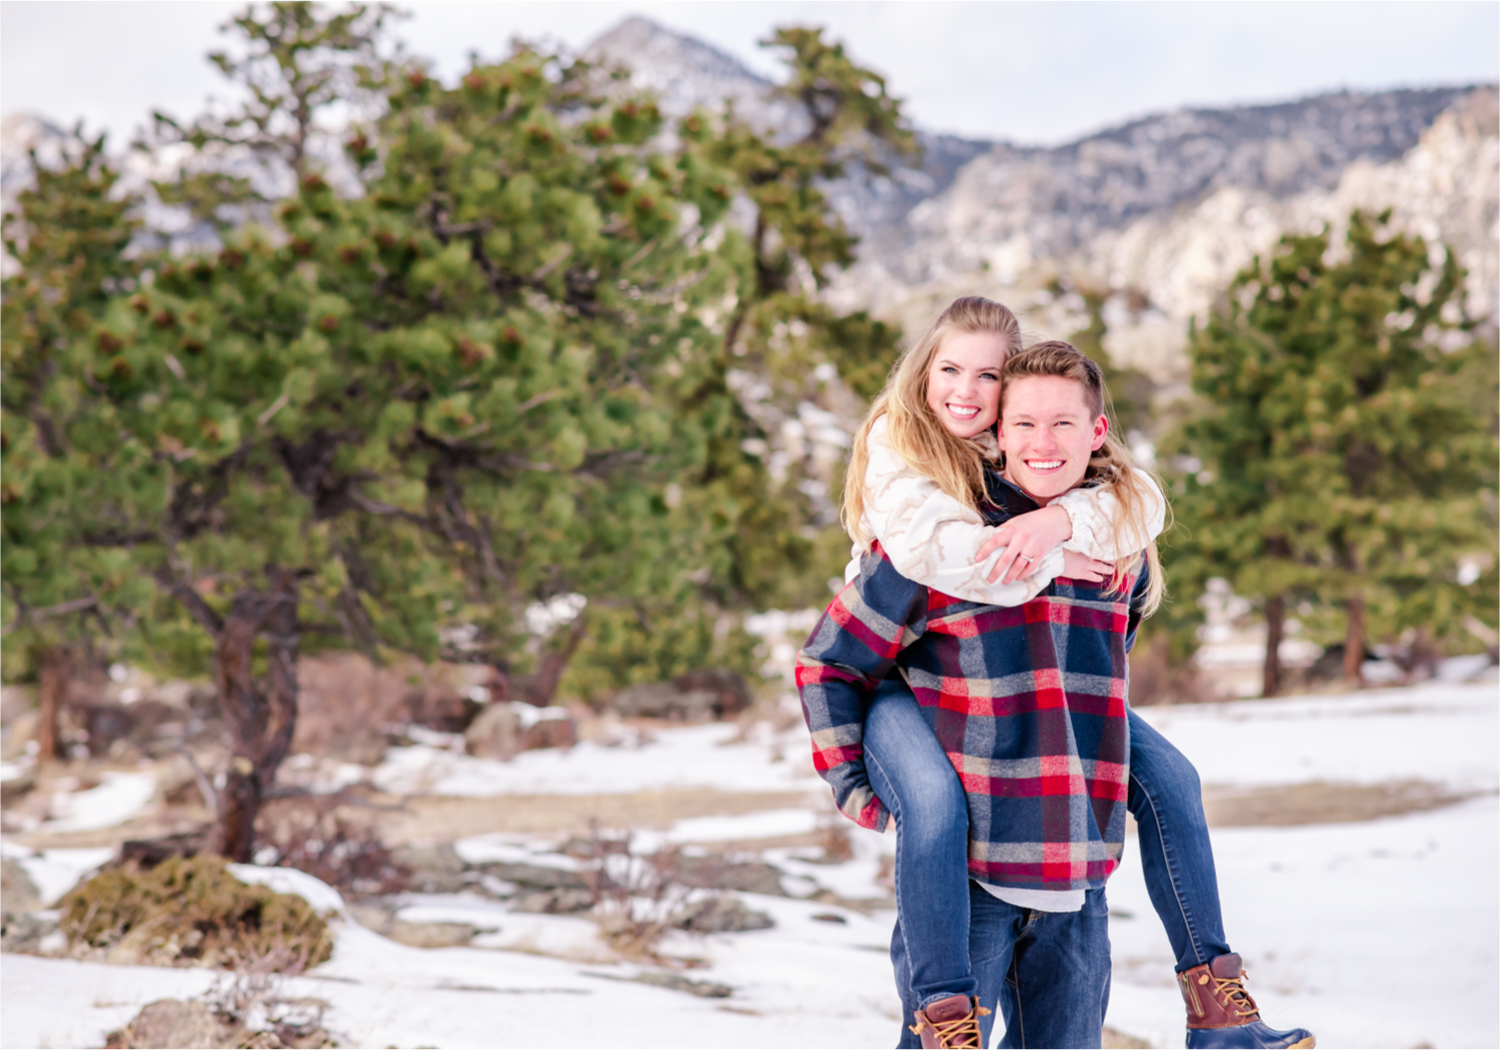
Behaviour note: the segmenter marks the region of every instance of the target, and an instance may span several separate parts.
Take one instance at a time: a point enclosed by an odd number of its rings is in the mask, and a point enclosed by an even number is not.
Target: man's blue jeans
[[[1107,905],[1104,888],[1088,891],[1083,908],[1076,912],[1052,913],[1019,907],[1000,900],[971,880],[968,884],[969,938],[968,957],[981,1005],[998,1012],[1005,1025],[1000,1047],[1084,1048],[1100,1046],[1109,995],[1111,971]],[[898,988],[902,990],[903,1023],[898,1048],[920,1048],[920,1039],[909,1027],[919,1002],[912,996],[909,969],[915,946],[907,944],[899,917],[890,947]],[[995,1017],[994,1013],[980,1018],[982,1045],[989,1046]]]
[[[898,914],[897,934],[906,963],[897,963],[899,987],[908,1012],[951,994],[979,995],[990,1001],[997,991],[971,963],[970,911],[973,898],[967,875],[968,809],[963,788],[909,690],[899,681],[887,681],[878,689],[864,728],[865,759],[872,787],[896,819],[898,834],[894,876]],[[1229,951],[1222,929],[1215,871],[1196,769],[1167,741],[1133,712],[1130,716],[1131,760],[1128,807],[1137,820],[1143,872],[1153,902],[1170,938],[1179,971]],[[1004,904],[975,886],[987,901]]]

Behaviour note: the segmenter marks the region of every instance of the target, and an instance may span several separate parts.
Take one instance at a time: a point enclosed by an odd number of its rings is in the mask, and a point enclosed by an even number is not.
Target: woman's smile
[[[946,336],[934,355],[927,376],[927,404],[940,423],[953,435],[960,438],[972,438],[993,426],[999,414],[1000,374],[1007,350],[1007,341],[1003,335],[987,332],[954,332]]]

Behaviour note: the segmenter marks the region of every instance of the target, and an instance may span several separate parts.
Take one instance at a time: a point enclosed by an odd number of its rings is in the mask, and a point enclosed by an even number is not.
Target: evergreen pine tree
[[[1175,577],[1183,603],[1182,581],[1220,576],[1239,594],[1259,601],[1268,624],[1264,693],[1274,695],[1283,685],[1277,649],[1289,609],[1304,601],[1342,611],[1345,676],[1357,683],[1368,640],[1412,631],[1440,638],[1460,638],[1466,617],[1493,623],[1496,603],[1494,414],[1474,411],[1476,380],[1494,403],[1493,348],[1479,344],[1444,350],[1467,339],[1460,304],[1462,272],[1446,250],[1392,229],[1388,214],[1352,216],[1344,245],[1331,252],[1328,233],[1284,237],[1268,259],[1258,259],[1239,275],[1205,325],[1190,334],[1194,387],[1204,410],[1181,430],[1173,450],[1198,462],[1180,478],[1176,510],[1188,538],[1178,549],[1186,572]]]
[[[451,90],[411,67],[388,86],[388,113],[370,139],[348,144],[369,190],[346,198],[310,168],[271,216],[274,225],[225,229],[219,251],[151,259],[138,287],[105,296],[76,318],[62,355],[35,322],[52,294],[37,285],[45,258],[22,257],[28,272],[7,288],[7,324],[55,362],[38,396],[26,392],[36,353],[7,364],[6,393],[27,402],[7,412],[7,576],[28,585],[7,611],[36,619],[76,598],[138,625],[152,654],[166,662],[212,664],[233,750],[211,849],[240,860],[251,856],[258,805],[290,743],[296,719],[296,659],[305,648],[330,645],[495,663],[525,699],[546,703],[590,619],[618,613],[674,621],[666,662],[711,662],[724,632],[702,609],[703,587],[728,571],[703,515],[733,519],[760,505],[752,469],[733,490],[714,490],[705,477],[712,449],[734,425],[735,401],[725,387],[720,309],[736,278],[733,265],[704,245],[728,205],[730,173],[655,145],[662,120],[649,99],[604,97],[599,73],[585,64],[522,48],[501,64],[478,64]],[[37,399],[69,399],[55,426],[69,453],[70,488],[32,483],[47,431],[22,414]],[[577,593],[591,608],[540,652],[529,651],[528,608]],[[112,591],[93,585],[74,565],[102,566]],[[35,227],[51,198],[31,196],[26,223]],[[26,525],[64,520],[60,532]],[[128,240],[128,222],[108,230]],[[57,581],[32,585],[25,572]]]
[[[143,582],[125,569],[124,559],[89,548],[70,509],[93,487],[97,469],[111,467],[77,446],[69,436],[93,377],[80,374],[75,363],[91,358],[90,334],[111,296],[134,287],[137,266],[124,255],[136,229],[132,201],[117,192],[117,176],[105,160],[105,137],[85,138],[80,125],[64,144],[61,165],[49,167],[30,154],[34,183],[19,195],[17,214],[7,215],[5,248],[20,269],[4,280],[0,311],[0,532],[4,540],[0,569],[4,582],[4,671],[9,679],[35,670],[40,680],[40,757],[59,757],[58,708],[72,669],[81,660],[98,657],[97,642],[120,627],[108,610],[141,599]]]

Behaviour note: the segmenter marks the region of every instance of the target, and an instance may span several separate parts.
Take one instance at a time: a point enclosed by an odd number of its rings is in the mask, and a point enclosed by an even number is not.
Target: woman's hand
[[[998,527],[994,535],[979,549],[977,560],[982,563],[996,549],[1005,548],[995,568],[989,575],[989,582],[1009,583],[1030,573],[1033,565],[1046,553],[1072,536],[1072,523],[1067,511],[1056,505],[1015,516]]]
[[[1084,582],[1103,582],[1113,575],[1114,567],[1111,563],[1091,558],[1075,551],[1065,550],[1062,577]]]

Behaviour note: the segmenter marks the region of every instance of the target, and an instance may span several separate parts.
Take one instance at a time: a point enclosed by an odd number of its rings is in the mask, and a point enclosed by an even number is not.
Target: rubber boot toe
[[[1316,1046],[1315,1037],[1307,1029],[1275,1030],[1257,1019],[1246,1024],[1219,1028],[1188,1028],[1186,1045],[1189,1050],[1239,1050],[1243,1048],[1273,1048],[1277,1050],[1308,1050]]]

